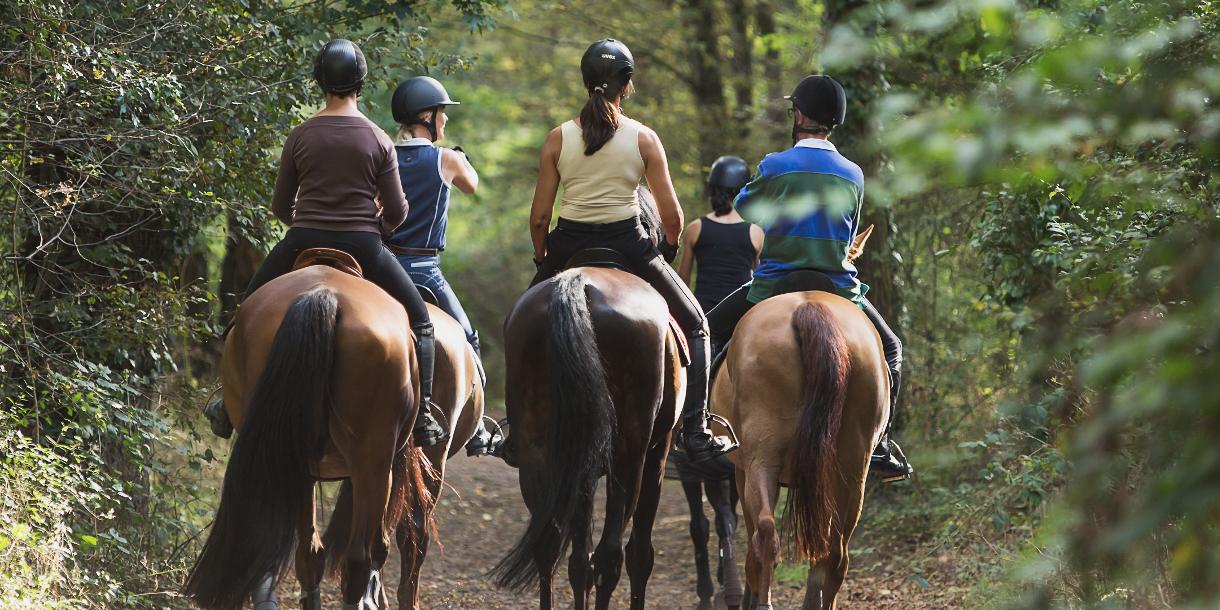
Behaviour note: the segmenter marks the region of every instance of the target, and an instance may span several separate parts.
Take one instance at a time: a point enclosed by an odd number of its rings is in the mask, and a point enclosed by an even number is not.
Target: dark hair
[[[590,156],[597,152],[613,137],[619,126],[619,114],[616,109],[614,102],[622,96],[630,85],[630,81],[626,81],[618,90],[613,92],[604,90],[599,86],[590,89],[588,99],[580,114],[580,121],[583,139],[585,143],[585,155]]]
[[[714,216],[723,216],[728,214],[733,210],[735,198],[740,189],[734,189],[725,187],[708,185],[707,188],[707,194],[710,201]]]
[[[800,124],[803,133],[815,135],[829,135],[833,129],[833,126],[828,126],[816,120],[802,114],[803,120]]]

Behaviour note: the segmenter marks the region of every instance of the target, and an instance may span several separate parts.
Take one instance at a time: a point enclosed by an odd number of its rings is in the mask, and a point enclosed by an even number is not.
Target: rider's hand
[[[533,257],[533,263],[537,271],[541,266],[543,262],[543,261],[535,257],[534,259]]]
[[[658,245],[658,250],[667,263],[672,263],[676,258],[679,247],[677,244],[671,244],[666,240],[662,240],[661,244]]]

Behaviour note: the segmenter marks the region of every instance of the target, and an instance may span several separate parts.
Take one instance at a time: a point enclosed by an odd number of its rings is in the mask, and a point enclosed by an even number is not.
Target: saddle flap
[[[616,250],[608,248],[587,248],[576,253],[569,258],[565,266],[566,269],[581,267],[592,267],[615,268],[634,274],[633,268],[626,256]]]
[[[435,292],[427,286],[417,283],[416,286],[421,296],[425,302],[443,309]]]
[[[328,266],[353,276],[363,278],[362,268],[358,262],[351,254],[337,249],[327,248],[309,248],[302,251],[297,257],[292,267],[293,271],[306,267],[316,265]]]
[[[689,367],[692,361],[689,345],[685,334],[675,319],[672,315],[669,318],[669,331],[676,341],[680,363],[684,367]]]

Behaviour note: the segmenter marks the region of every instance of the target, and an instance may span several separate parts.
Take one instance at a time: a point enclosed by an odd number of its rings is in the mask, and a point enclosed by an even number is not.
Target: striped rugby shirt
[[[742,216],[764,228],[765,239],[748,297],[749,302],[757,303],[773,295],[777,283],[790,272],[801,269],[813,269],[825,274],[837,285],[839,294],[859,304],[869,287],[857,279],[857,269],[847,258],[847,251],[858,230],[863,196],[863,174],[859,166],[840,154],[830,141],[814,138],[801,139],[792,149],[767,155],[760,163],[755,177],[736,197],[735,204]]]

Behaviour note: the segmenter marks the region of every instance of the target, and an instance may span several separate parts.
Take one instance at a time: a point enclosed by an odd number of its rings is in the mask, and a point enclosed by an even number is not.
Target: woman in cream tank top
[[[664,148],[653,129],[622,115],[622,102],[632,90],[633,58],[624,43],[608,38],[591,45],[582,58],[581,71],[589,97],[577,120],[568,121],[551,131],[543,147],[531,213],[530,228],[538,271],[531,285],[548,279],[564,268],[568,259],[579,251],[592,247],[611,248],[623,254],[640,276],[662,295],[689,342],[692,358],[688,378],[680,445],[693,463],[726,453],[736,447],[728,438],[713,436],[707,427],[708,324],[696,299],[667,261],[673,261],[683,224],[682,212],[668,170]],[[637,189],[645,177],[654,195],[666,237],[663,257],[640,223]],[[561,184],[563,192],[556,228],[548,233],[556,195]]]

